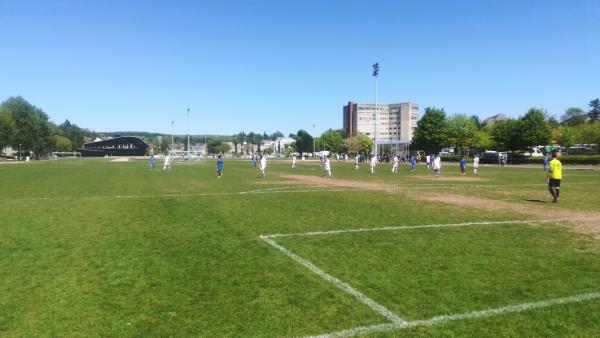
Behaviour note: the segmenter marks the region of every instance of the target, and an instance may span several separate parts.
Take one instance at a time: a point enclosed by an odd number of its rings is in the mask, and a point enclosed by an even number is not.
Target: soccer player
[[[558,152],[554,151],[551,153],[552,159],[549,163],[549,170],[547,176],[548,185],[548,189],[553,197],[553,203],[557,203],[559,201],[560,191],[560,185],[562,178],[562,166],[561,162],[557,158],[557,153]]]
[[[548,157],[547,155],[544,155],[543,162],[543,170],[546,171],[548,170],[548,166],[549,162]]]
[[[473,159],[473,164],[474,174],[477,174],[477,170],[479,165],[479,159],[478,155],[475,155]]]
[[[267,165],[267,161],[266,154],[262,154],[259,163],[259,168],[261,175],[262,179],[263,178],[265,177],[265,172]]]
[[[394,155],[393,159],[392,172],[393,173],[397,173],[398,171],[399,159],[397,155]]]
[[[460,162],[459,161],[460,165],[461,175],[466,175],[466,171],[467,161],[464,156],[462,156]]]
[[[377,157],[375,155],[371,155],[370,158],[370,169],[372,174],[376,173],[375,172],[375,169],[377,161]]]
[[[223,155],[218,155],[218,160],[216,166],[216,170],[218,174],[218,177],[216,178],[222,178],[223,174],[223,170],[224,162]]]
[[[324,176],[332,177],[331,172],[331,167],[330,162],[329,155],[324,155],[323,158],[323,164]]]
[[[171,171],[171,155],[169,154],[167,154],[164,159],[163,171]]]
[[[417,160],[415,155],[412,155],[409,160],[409,165],[410,171],[411,173],[415,172],[416,168],[416,164]]]
[[[430,166],[431,162],[430,164],[431,157],[430,155],[426,155],[426,163],[428,171],[430,168]]]
[[[359,168],[359,155],[357,154],[355,158],[355,170],[358,170]]]
[[[296,157],[294,154],[292,157],[292,169],[294,169],[296,165]]]
[[[151,154],[150,157],[149,162],[150,170],[154,170],[155,166],[155,159],[153,154]]]
[[[439,179],[441,167],[441,156],[440,158],[439,154],[437,154],[432,157],[434,157],[433,162],[433,168],[435,173],[435,177]]]

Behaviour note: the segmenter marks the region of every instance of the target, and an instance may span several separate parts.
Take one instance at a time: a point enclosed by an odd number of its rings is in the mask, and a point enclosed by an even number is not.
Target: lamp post
[[[378,154],[377,144],[378,132],[378,116],[377,93],[377,89],[378,81],[377,83],[379,72],[379,65],[380,64],[376,63],[372,65],[373,69],[373,73],[372,74],[375,79],[375,120],[374,141],[374,155],[377,156]]]
[[[314,134],[313,136],[313,157],[316,157],[316,153],[315,155],[316,150],[315,146],[316,144],[316,140]],[[316,126],[317,125],[313,124],[313,134],[317,133],[316,132],[315,128]]]
[[[187,149],[188,159],[190,156],[190,134],[189,130],[190,126],[189,119],[190,109],[188,106],[187,111],[187,115],[186,113],[188,120],[187,127],[188,131],[187,140]]]
[[[173,128],[174,120],[171,120],[171,152],[175,151],[174,150],[174,143]]]

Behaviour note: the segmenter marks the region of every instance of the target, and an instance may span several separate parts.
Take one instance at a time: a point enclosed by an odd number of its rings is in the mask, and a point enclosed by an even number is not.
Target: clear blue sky
[[[97,131],[133,130],[170,133],[170,119],[175,120],[174,133],[231,134],[241,131],[271,132],[279,130],[286,134],[302,128],[319,134],[329,128],[342,128],[341,107],[349,101],[374,102],[374,88],[370,65],[380,62],[379,102],[388,103],[411,101],[419,103],[422,112],[426,106],[443,107],[449,113],[478,114],[481,118],[501,112],[516,117],[532,106],[543,108],[559,117],[567,107],[577,106],[587,109],[587,103],[600,95],[600,0],[472,1],[334,1],[330,0],[164,1],[49,1],[0,1],[0,100],[19,95],[41,108],[57,123],[66,120]],[[192,109],[189,119],[184,115],[187,106]]]

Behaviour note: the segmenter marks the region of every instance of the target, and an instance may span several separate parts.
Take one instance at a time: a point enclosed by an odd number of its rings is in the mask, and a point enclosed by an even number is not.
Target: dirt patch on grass
[[[129,158],[127,157],[118,157],[113,159],[112,158],[111,162],[128,162],[129,160]]]
[[[437,181],[454,181],[458,182],[462,181],[475,182],[483,182],[488,180],[479,177],[473,176],[443,176],[443,175],[438,177],[432,176],[415,176],[415,178],[426,180]]]
[[[420,194],[418,199],[430,202],[440,202],[457,206],[467,209],[473,208],[493,212],[516,213],[537,219],[549,220],[554,219],[568,220],[569,224],[573,224],[575,230],[579,232],[592,235],[595,239],[600,239],[600,213],[596,212],[589,212],[558,209],[558,204],[556,209],[550,209],[533,205],[513,202],[503,201],[480,197],[467,196],[454,194]]]
[[[393,186],[388,184],[377,182],[369,182],[349,180],[317,176],[301,175],[282,175],[281,177],[285,179],[292,180],[298,182],[302,182],[306,184],[315,185],[320,185],[334,187],[343,187],[364,189],[373,190],[391,191],[397,188]]]
[[[569,225],[578,232],[592,235],[595,239],[600,239],[600,213],[560,209],[560,204],[553,208],[549,208],[529,203],[510,202],[481,197],[468,196],[453,194],[422,193],[406,195],[407,197],[429,202],[439,202],[457,206],[465,210],[476,209],[491,212],[499,212],[513,215],[516,213],[529,218],[544,220],[558,219],[567,220]],[[319,185],[331,187],[341,187],[383,191],[393,193],[402,193],[401,187],[379,182],[369,182],[305,175],[282,175],[281,177],[291,184],[300,182],[307,185]],[[447,180],[461,180],[466,177],[447,177]],[[472,176],[473,181],[485,181],[485,179]],[[444,179],[429,178],[438,182]],[[567,224],[563,220],[559,223]]]

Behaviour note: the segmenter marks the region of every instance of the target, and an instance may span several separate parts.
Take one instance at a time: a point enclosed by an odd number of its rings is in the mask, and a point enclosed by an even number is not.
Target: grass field
[[[301,162],[293,171],[288,161],[271,161],[263,180],[247,161],[226,161],[223,179],[217,179],[213,164],[175,164],[172,172],[150,171],[145,161],[113,162],[103,159],[0,164],[0,337],[116,337],[284,337],[365,335],[371,337],[562,337],[598,337],[600,325],[600,171],[565,169],[560,203],[552,205],[541,168],[482,167],[478,175],[459,176],[457,165],[446,163],[438,180],[421,165],[413,175],[402,165],[398,174],[391,174],[388,165],[379,165],[376,175],[369,174],[365,164],[356,172],[352,163],[332,163],[334,178],[324,178],[317,162]]]

